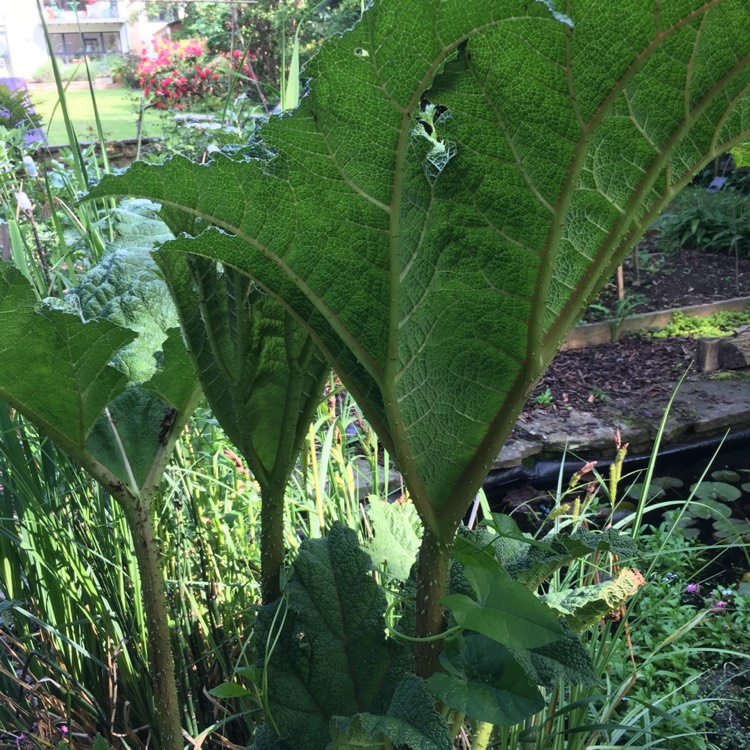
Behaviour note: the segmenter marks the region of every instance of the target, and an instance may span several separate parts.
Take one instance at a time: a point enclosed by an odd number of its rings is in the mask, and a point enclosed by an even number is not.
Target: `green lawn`
[[[136,138],[138,93],[126,88],[118,89],[101,89],[95,91],[97,106],[106,138],[117,140]],[[95,139],[95,124],[90,91],[71,91],[66,94],[67,105],[79,139],[84,141]],[[32,98],[38,113],[42,116],[46,129],[52,116],[52,122],[48,134],[49,143],[55,145],[66,144],[68,140],[60,109],[56,92],[33,92]],[[161,135],[161,129],[157,113],[153,110],[149,110],[145,113],[143,136]]]

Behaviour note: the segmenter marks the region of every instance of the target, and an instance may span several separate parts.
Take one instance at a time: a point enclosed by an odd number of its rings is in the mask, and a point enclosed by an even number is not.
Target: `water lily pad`
[[[671,476],[655,477],[651,481],[651,485],[656,485],[664,489],[678,489],[684,486],[683,480]]]
[[[664,495],[665,488],[652,482],[647,489],[646,501],[648,502]],[[631,485],[627,492],[627,496],[639,501],[642,496],[646,487],[646,483],[637,483],[632,485]]]
[[[716,482],[723,482],[734,483],[739,482],[741,477],[736,471],[728,470],[716,470],[711,473],[711,478]]]
[[[741,497],[741,491],[737,488],[727,483],[715,481],[716,482],[700,482],[691,486],[691,490],[697,499],[704,500],[719,500],[725,502],[733,502]]]

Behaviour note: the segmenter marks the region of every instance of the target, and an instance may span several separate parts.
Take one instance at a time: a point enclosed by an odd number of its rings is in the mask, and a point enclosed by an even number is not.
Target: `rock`
[[[701,436],[716,434],[730,428],[744,428],[750,420],[750,383],[738,381],[710,381],[708,382],[686,382],[678,393],[674,404],[684,413],[692,413],[690,420],[693,433]]]
[[[360,503],[372,494],[376,494],[382,497],[391,495],[397,492],[403,494],[403,479],[399,472],[389,469],[386,486],[383,466],[379,466],[378,475],[378,488],[374,487],[374,481],[369,461],[359,457],[353,461],[354,477],[354,493]]]
[[[588,412],[571,410],[539,411],[517,425],[522,437],[507,441],[491,470],[505,470],[522,465],[525,459],[542,455],[561,460],[564,453],[575,453],[584,460],[611,457],[615,454],[615,428],[620,429],[622,443],[629,443],[629,455],[648,454],[652,449],[669,397],[665,396],[641,403],[633,414],[634,404],[626,401],[620,403],[614,398],[609,411],[600,417]],[[734,379],[730,381],[697,380],[685,382],[676,395],[662,435],[662,447],[723,434],[728,429],[743,429],[750,425],[750,382]]]
[[[501,470],[510,468],[521,465],[523,461],[541,452],[543,448],[542,442],[522,439],[513,439],[506,442],[490,470]]]

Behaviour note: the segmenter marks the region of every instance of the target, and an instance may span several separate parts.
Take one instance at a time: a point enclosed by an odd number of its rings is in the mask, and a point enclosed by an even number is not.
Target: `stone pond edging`
[[[620,429],[622,443],[629,443],[630,454],[648,454],[653,446],[661,420],[667,408],[671,393],[641,404],[637,414],[620,411],[616,397],[601,415],[573,410],[534,413],[527,420],[518,423],[517,435],[508,440],[493,465],[492,471],[506,470],[541,460],[561,460],[564,454],[575,454],[583,460],[613,457],[615,453],[615,430]],[[723,380],[689,380],[683,383],[674,398],[662,437],[662,448],[722,436],[728,431],[737,432],[750,427],[750,378],[741,377]]]

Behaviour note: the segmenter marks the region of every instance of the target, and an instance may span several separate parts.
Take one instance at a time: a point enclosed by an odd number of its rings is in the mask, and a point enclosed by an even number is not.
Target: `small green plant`
[[[605,403],[610,400],[610,396],[606,391],[599,387],[593,387],[591,395],[593,400],[598,402]]]
[[[546,386],[543,391],[534,397],[533,402],[535,405],[543,407],[550,406],[554,404],[554,399],[551,390],[550,386]]]
[[[627,317],[636,313],[639,309],[643,307],[647,301],[645,295],[636,293],[634,294],[628,294],[625,298],[617,300],[613,307],[608,306],[600,303],[594,303],[588,308],[595,316],[604,320],[611,320],[612,339],[616,340],[624,322]]]
[[[671,320],[661,331],[655,331],[649,334],[656,338],[679,337],[716,337],[732,335],[739,327],[750,325],[750,309],[741,312],[721,311],[706,317],[690,316],[678,311],[674,312]]]

